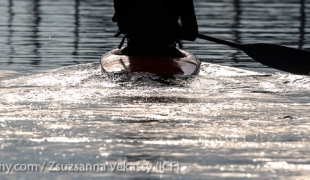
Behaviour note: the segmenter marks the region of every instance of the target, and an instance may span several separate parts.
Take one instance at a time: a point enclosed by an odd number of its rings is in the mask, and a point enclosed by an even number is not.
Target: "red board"
[[[158,57],[138,56],[117,55],[114,52],[118,51],[118,48],[107,53],[102,57],[100,62],[102,71],[110,73],[117,72],[146,72],[159,75],[194,75],[198,73],[200,66],[200,62],[197,57],[190,53],[184,50],[179,50],[186,55],[181,58],[179,57],[176,58],[172,57]]]

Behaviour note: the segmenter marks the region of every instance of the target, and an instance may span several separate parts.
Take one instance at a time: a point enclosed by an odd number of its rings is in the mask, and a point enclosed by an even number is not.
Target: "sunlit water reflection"
[[[119,39],[112,38],[115,27],[110,21],[112,10],[112,2],[82,1],[55,1],[51,2],[40,0],[27,1],[21,0],[0,1],[2,23],[0,30],[2,43],[0,64],[2,71],[0,81],[0,157],[1,179],[157,179],[306,179],[310,176],[309,133],[310,77],[276,72],[252,61],[239,51],[200,40],[194,43],[186,43],[186,47],[204,61],[199,75],[191,78],[178,77],[168,78],[139,73],[130,75],[107,75],[101,74],[98,62],[101,54],[117,46]],[[237,1],[196,1],[197,13],[201,32],[211,35],[242,43],[261,41],[280,44],[307,49],[308,45],[306,2],[300,1]],[[63,172],[47,173],[51,171],[60,171],[56,167],[50,168],[52,161],[61,164],[98,164],[105,165],[107,169],[100,172],[67,172],[65,168]],[[11,172],[6,175],[2,164],[37,164],[40,169],[36,172]],[[152,166],[151,172],[147,173],[147,169],[133,169],[125,171],[112,168],[115,163],[122,165],[124,161],[130,164]],[[172,171],[167,167],[164,173],[159,165],[165,161],[175,163]]]

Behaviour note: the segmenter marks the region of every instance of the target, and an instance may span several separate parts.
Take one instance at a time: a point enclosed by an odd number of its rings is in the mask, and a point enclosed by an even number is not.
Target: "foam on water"
[[[80,178],[86,177],[113,179],[116,175],[120,179],[131,177],[144,179],[171,178],[193,179],[197,177],[207,177],[217,179],[242,179],[251,178],[256,179],[290,177],[306,177],[309,173],[309,132],[310,78],[306,76],[299,76],[283,73],[270,74],[254,72],[222,66],[203,63],[200,75],[188,78],[178,77],[161,77],[143,73],[111,75],[101,74],[98,63],[89,63],[61,68],[50,72],[5,79],[0,82],[0,102],[1,147],[4,158],[0,161],[8,163],[55,161],[59,163],[103,163],[116,161],[120,158],[128,162],[140,164],[144,160],[154,164],[160,161],[177,161],[181,163],[179,173],[160,174],[155,171],[151,174],[139,173],[126,174],[108,171],[103,174],[85,173]],[[58,175],[67,179],[74,178],[76,174],[64,173]],[[24,176],[18,173],[13,175],[17,178]]]

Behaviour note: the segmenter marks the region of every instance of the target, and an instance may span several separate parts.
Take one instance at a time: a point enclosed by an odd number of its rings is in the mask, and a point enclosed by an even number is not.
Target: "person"
[[[114,0],[114,5],[115,13],[112,19],[118,25],[119,31],[118,35],[121,34],[125,34],[125,38],[128,40],[126,48],[122,49],[120,53],[129,55],[132,54],[136,55],[171,56],[184,56],[176,47],[176,43],[182,40],[194,41],[198,34],[198,27],[195,13],[193,0]],[[179,24],[179,20],[181,21],[181,25]]]

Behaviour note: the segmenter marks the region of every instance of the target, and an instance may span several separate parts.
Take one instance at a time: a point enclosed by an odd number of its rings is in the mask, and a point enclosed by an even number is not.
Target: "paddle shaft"
[[[198,38],[210,41],[221,44],[236,48],[241,48],[241,45],[231,42],[216,38],[201,34],[198,34],[197,38],[198,36]]]

